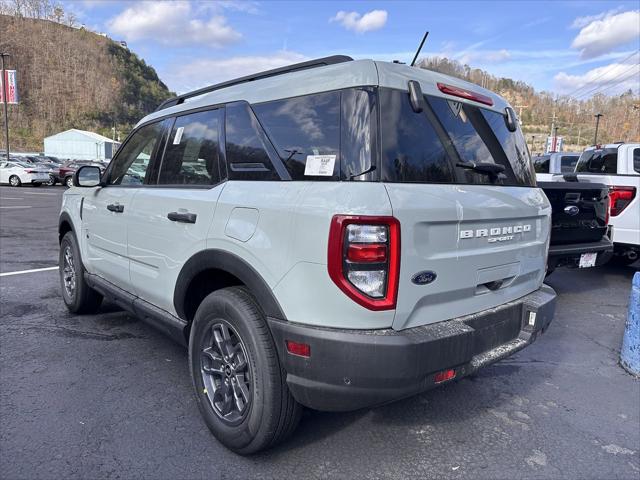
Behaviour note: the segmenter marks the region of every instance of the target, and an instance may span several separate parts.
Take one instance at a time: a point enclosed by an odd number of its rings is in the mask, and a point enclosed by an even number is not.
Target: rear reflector
[[[351,262],[363,262],[361,263],[370,262],[386,262],[387,258],[387,249],[386,244],[350,244],[347,253],[347,260]]]
[[[618,215],[631,203],[635,196],[636,192],[635,187],[629,186],[612,186],[609,191],[610,203],[610,214],[613,218]]]
[[[310,345],[302,343],[295,342],[290,340],[286,340],[287,351],[291,354],[309,358],[311,356]]]
[[[450,370],[446,370],[436,373],[434,377],[434,382],[437,383],[441,383],[452,379],[456,377],[456,373],[454,369],[448,369]]]
[[[462,88],[437,82],[438,89],[443,93],[454,96],[458,97],[463,98],[487,105],[492,106],[494,101],[489,97],[485,95]]]

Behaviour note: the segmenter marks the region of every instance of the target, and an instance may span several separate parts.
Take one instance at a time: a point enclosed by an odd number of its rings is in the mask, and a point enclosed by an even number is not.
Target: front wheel
[[[66,187],[70,188],[73,187],[73,178],[72,176],[68,176],[65,180],[65,183]]]
[[[236,453],[251,454],[275,445],[292,433],[299,421],[302,407],[293,398],[286,384],[272,337],[263,315],[250,293],[243,287],[230,287],[212,293],[205,298],[198,308],[191,328],[189,344],[189,360],[192,380],[199,409],[209,429],[220,442]]]
[[[84,277],[84,270],[77,241],[73,232],[67,232],[63,238],[60,245],[59,262],[59,273],[63,299],[70,312],[79,314],[88,313],[95,313],[99,308],[103,298],[100,294],[91,288],[87,283]]]
[[[9,182],[10,186],[15,187],[20,187],[22,182],[21,182],[20,178],[16,175],[12,175],[9,179]]]
[[[48,186],[55,186],[56,182],[55,177],[53,175],[49,175],[49,179],[47,183],[45,184]]]

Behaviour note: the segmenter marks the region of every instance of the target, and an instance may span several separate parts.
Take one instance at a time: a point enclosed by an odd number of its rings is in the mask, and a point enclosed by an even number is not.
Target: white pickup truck
[[[576,166],[575,173],[579,182],[600,183],[609,186],[610,206],[610,216],[609,221],[611,238],[614,244],[614,261],[629,265],[640,259],[640,143],[617,143],[613,144],[590,146],[582,153]]]
[[[538,182],[562,181],[557,176],[569,173],[573,173],[578,160],[581,154],[578,152],[554,152],[546,154],[532,157],[532,160],[536,174],[536,178]]]

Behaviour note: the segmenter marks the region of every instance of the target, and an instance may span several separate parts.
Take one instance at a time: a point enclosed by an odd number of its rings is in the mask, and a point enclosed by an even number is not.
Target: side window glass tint
[[[117,156],[111,163],[115,162],[111,168],[109,183],[113,185],[140,185],[144,183],[148,167],[153,153],[162,133],[162,121],[142,127],[137,131],[133,135],[120,149]]]
[[[633,152],[633,167],[635,171],[636,172],[640,173],[640,148],[635,148]]]
[[[226,143],[226,158],[228,166],[228,175],[230,180],[279,180],[279,177],[272,164],[266,149],[266,140],[255,117],[247,104],[238,102],[226,105],[225,137]]]
[[[341,178],[345,180],[368,181],[375,181],[378,177],[375,164],[377,148],[376,134],[377,124],[377,96],[375,90],[371,88],[346,89],[342,92],[341,111],[341,151],[340,155],[341,163]]]
[[[220,179],[218,164],[220,110],[211,110],[177,117],[170,134],[160,168],[158,180],[158,185],[216,185]]]
[[[547,156],[543,157],[536,157],[534,160],[534,169],[536,173],[549,173],[550,160],[551,159]]]
[[[288,170],[293,180],[315,179],[338,179],[339,167],[338,159],[340,143],[340,92],[330,92],[270,102],[252,106],[268,137],[274,145],[280,158]],[[307,166],[307,162],[320,162],[319,156],[327,156],[326,161],[333,165],[333,171],[323,170],[322,176],[311,169],[315,164]]]
[[[382,167],[381,180],[391,182],[448,183],[453,181],[453,174],[447,154],[434,129],[424,114],[416,114],[410,106],[408,93],[396,90],[380,89],[381,130],[381,141],[382,145],[381,158]]]

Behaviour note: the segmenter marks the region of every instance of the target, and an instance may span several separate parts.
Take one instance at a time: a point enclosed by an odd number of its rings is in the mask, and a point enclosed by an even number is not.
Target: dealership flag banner
[[[6,83],[7,86],[6,90],[7,92],[7,103],[12,104],[17,104],[19,100],[17,85],[17,81],[16,70],[4,70],[4,79],[0,74],[0,103],[4,102],[3,94],[4,96],[5,89],[3,88]]]

